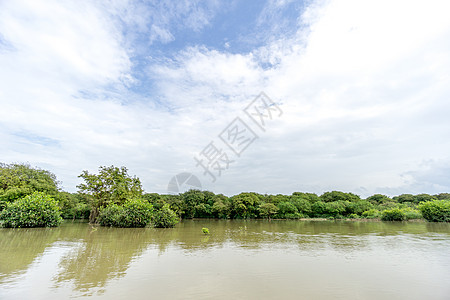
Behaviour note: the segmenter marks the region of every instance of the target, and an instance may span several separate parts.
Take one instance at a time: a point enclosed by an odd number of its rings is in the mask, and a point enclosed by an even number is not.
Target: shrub
[[[175,226],[178,222],[178,218],[176,214],[173,210],[171,210],[168,204],[165,204],[160,210],[155,212],[152,219],[153,226],[159,228],[170,228]]]
[[[3,227],[10,227],[14,228],[19,227],[55,227],[60,225],[62,221],[60,209],[56,201],[50,196],[40,192],[36,192],[12,203],[8,203],[7,207],[0,213],[0,218]]]
[[[105,226],[119,227],[123,227],[124,226],[120,226],[121,220],[123,213],[123,207],[116,204],[111,204],[106,207],[100,210],[98,221],[100,225]]]
[[[402,221],[406,220],[406,216],[402,209],[397,208],[393,208],[395,209],[387,210],[383,211],[381,216],[381,220],[384,221]]]
[[[358,219],[361,217],[357,214],[353,213],[349,215],[348,214],[347,218],[352,219]]]
[[[352,202],[347,204],[346,212],[350,214],[354,214],[361,215],[362,213],[371,209],[374,207],[373,204],[366,200],[359,200],[361,201]]]
[[[403,208],[402,211],[403,211],[405,215],[405,219],[407,220],[416,219],[420,219],[422,218],[422,214],[417,210],[412,208],[406,207],[408,208]]]
[[[123,206],[120,206],[116,204],[111,204],[105,208],[100,211],[99,219],[99,223],[104,226],[123,227],[143,227],[147,226],[150,222],[152,215],[153,209],[152,205],[145,201],[141,199],[130,199],[125,202]]]
[[[365,210],[362,214],[362,217],[369,219],[378,218],[380,217],[380,212],[378,210],[374,209],[370,209],[366,211]]]
[[[450,222],[450,201],[446,200],[436,200],[434,201],[424,202],[419,205],[419,209],[426,220],[432,222]]]

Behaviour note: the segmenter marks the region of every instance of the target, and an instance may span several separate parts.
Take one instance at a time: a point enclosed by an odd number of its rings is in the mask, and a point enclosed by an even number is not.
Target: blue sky
[[[295,191],[322,192],[332,190],[350,191],[365,196],[373,194],[428,193],[450,192],[450,159],[448,152],[450,137],[450,77],[450,24],[447,1],[378,1],[303,1],[281,0],[259,1],[0,1],[0,162],[25,162],[55,172],[64,190],[75,191],[82,169],[95,173],[100,165],[127,166],[130,173],[140,177],[146,191],[164,193],[171,178],[182,172],[194,173],[206,189],[230,195],[245,191],[289,194]],[[258,137],[237,157],[218,136],[238,116]],[[264,132],[243,111],[262,91],[267,94],[283,114],[270,120]],[[194,161],[211,142],[233,161],[213,182]]]

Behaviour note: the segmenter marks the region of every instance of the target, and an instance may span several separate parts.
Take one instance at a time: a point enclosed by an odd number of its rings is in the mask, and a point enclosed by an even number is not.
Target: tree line
[[[330,219],[380,219],[386,221],[399,221],[424,218],[429,221],[450,222],[450,193],[443,193],[435,195],[423,194],[404,194],[394,197],[378,194],[363,199],[356,194],[337,191],[326,192],[321,195],[313,193],[295,192],[290,195],[273,195],[245,192],[230,197],[208,191],[192,190],[176,195],[145,193],[139,178],[129,175],[126,167],[101,166],[98,173],[94,175],[85,170],[79,176],[83,181],[78,187],[78,193],[69,193],[61,190],[55,175],[48,171],[32,167],[26,164],[0,164],[0,221],[4,227],[25,227],[58,226],[62,219],[87,219],[91,222],[106,226],[125,227],[142,227],[150,225],[157,227],[172,227],[181,219],[198,218],[245,219],[254,218],[277,219],[325,218]]]

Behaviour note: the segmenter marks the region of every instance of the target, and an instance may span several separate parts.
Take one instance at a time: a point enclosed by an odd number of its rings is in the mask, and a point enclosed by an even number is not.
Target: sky
[[[130,174],[140,178],[146,192],[166,193],[171,179],[179,173],[193,174],[201,183],[202,189],[232,195],[247,191],[275,194],[290,194],[296,191],[320,193],[333,190],[352,192],[364,197],[377,193],[389,195],[450,192],[450,22],[448,1],[383,1],[338,0],[334,1],[251,0],[207,1],[120,1],[0,0],[0,163],[25,163],[54,172],[63,190],[76,193],[83,169],[95,174],[100,166],[126,166]]]

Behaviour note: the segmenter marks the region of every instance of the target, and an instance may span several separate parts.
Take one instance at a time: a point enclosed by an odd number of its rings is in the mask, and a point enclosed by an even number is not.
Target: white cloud
[[[261,90],[283,103],[285,114],[279,127],[263,136],[256,147],[247,152],[248,158],[240,158],[241,163],[214,187],[221,191],[235,193],[245,189],[240,182],[255,190],[264,186],[270,192],[290,192],[305,186],[315,187],[316,192],[333,189],[356,190],[370,194],[381,186],[399,187],[406,192],[409,187],[403,174],[407,171],[416,169],[423,159],[437,158],[448,161],[449,157],[445,150],[448,146],[448,121],[444,118],[434,121],[435,116],[449,109],[447,98],[450,93],[448,86],[449,52],[450,23],[440,2],[430,2],[425,6],[419,2],[378,2],[339,1],[311,5],[301,20],[301,26],[295,35],[280,36],[277,40],[248,54],[229,54],[203,48],[190,48],[173,67],[166,64],[156,71],[162,77],[161,86],[163,95],[170,95],[173,90],[187,98],[186,102],[180,101],[179,105],[190,105],[195,98],[203,106],[214,105],[211,95],[218,94],[229,101],[240,99],[234,104],[215,108],[219,120],[227,109],[237,112]],[[252,165],[251,159],[259,161],[258,165]],[[270,67],[262,68],[267,62]],[[175,88],[181,85],[183,90]]]

